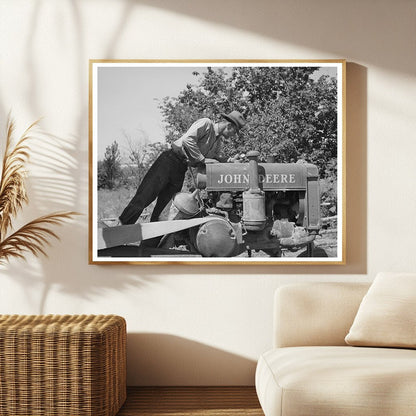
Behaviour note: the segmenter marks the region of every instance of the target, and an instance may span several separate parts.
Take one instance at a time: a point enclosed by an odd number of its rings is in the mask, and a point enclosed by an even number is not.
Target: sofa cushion
[[[347,346],[301,347],[278,348],[267,352],[259,358],[256,373],[256,387],[259,400],[266,416],[335,416],[361,415],[382,416],[416,415],[416,351],[403,349],[371,348],[355,348]]]
[[[350,330],[345,339],[346,343],[350,345],[359,346],[397,347],[410,348],[416,348],[416,274],[379,273],[376,277],[362,301]]]

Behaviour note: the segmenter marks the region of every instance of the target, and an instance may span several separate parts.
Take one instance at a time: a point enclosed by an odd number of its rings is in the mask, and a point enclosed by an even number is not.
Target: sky
[[[161,66],[137,64],[104,64],[97,69],[96,99],[97,107],[97,154],[98,160],[103,158],[106,148],[116,139],[122,153],[127,152],[128,144],[125,135],[129,136],[134,140],[146,140],[150,142],[164,141],[164,132],[162,116],[158,106],[166,96],[174,97],[190,83],[195,83],[198,78],[193,75],[193,71],[206,72],[206,65],[201,67],[191,66],[176,66],[172,64]],[[337,70],[332,66],[322,68],[315,74],[319,75],[326,74],[334,76]]]
[[[147,139],[151,142],[164,141],[164,133],[162,117],[158,106],[166,96],[177,96],[182,89],[190,82],[195,82],[196,78],[191,72],[199,69],[194,67],[180,68],[167,68],[119,67],[107,67],[99,69],[98,76],[98,155],[100,160],[108,145],[117,140],[120,146],[127,145],[127,141],[123,138],[123,130],[132,137]]]

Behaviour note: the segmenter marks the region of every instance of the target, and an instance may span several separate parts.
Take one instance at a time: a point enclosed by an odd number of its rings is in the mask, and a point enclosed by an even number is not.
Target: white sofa
[[[356,283],[305,283],[285,286],[278,289],[275,294],[274,319],[274,348],[262,355],[258,362],[256,373],[256,389],[261,406],[266,416],[362,416],[366,415],[379,416],[416,416],[416,349],[350,346],[346,344],[345,338],[353,323],[362,300],[371,285]],[[410,322],[409,330],[416,336],[416,327]]]

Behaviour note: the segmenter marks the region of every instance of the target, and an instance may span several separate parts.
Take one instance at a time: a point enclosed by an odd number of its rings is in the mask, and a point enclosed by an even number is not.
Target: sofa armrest
[[[370,285],[369,283],[305,283],[282,286],[276,290],[274,302],[274,332],[273,343],[275,348],[279,347],[325,345],[339,346],[346,345],[344,339],[352,324],[359,306]]]

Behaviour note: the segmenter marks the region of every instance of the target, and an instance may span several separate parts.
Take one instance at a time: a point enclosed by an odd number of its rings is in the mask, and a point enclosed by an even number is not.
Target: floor
[[[238,386],[240,387],[230,387],[128,387],[127,394],[127,399],[117,416],[136,416],[140,415],[155,416],[245,416],[264,416],[259,404],[254,387]]]

